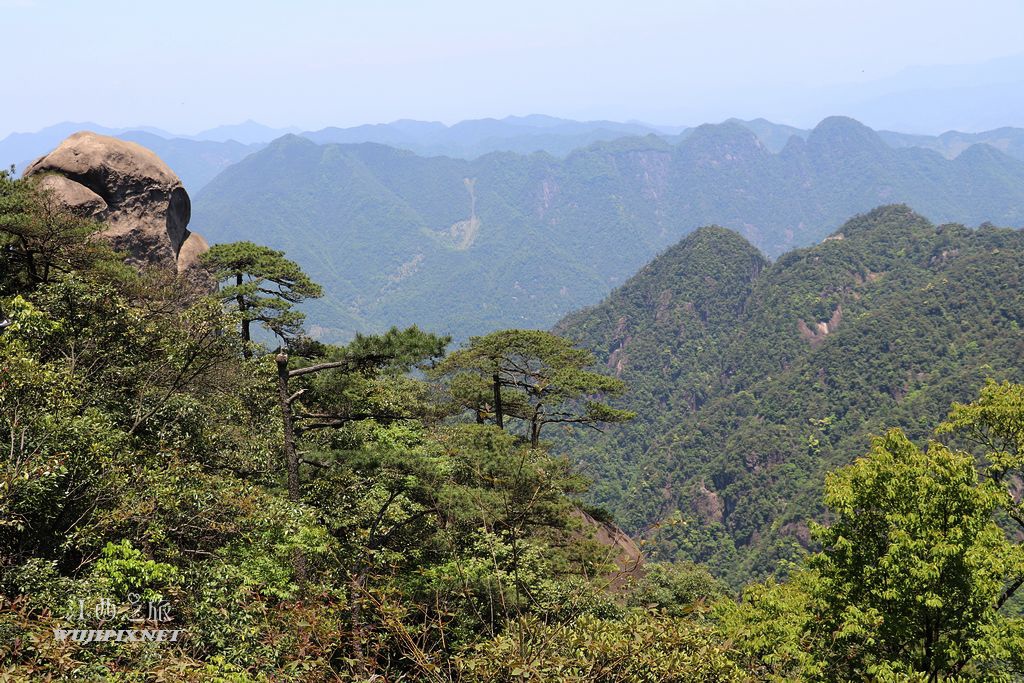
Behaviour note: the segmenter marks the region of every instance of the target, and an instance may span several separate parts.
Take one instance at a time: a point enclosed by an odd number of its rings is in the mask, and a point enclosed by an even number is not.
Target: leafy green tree
[[[813,657],[819,644],[813,641],[808,628],[817,575],[805,568],[794,568],[783,583],[772,578],[762,583],[753,583],[744,588],[741,600],[723,599],[714,604],[713,615],[724,637],[735,645],[731,656],[754,680],[778,682],[812,679],[819,669]]]
[[[211,270],[218,282],[223,283],[218,296],[227,304],[233,305],[241,318],[241,337],[247,344],[246,356],[250,355],[248,344],[251,340],[251,324],[258,321],[267,329],[283,339],[297,336],[306,316],[294,309],[294,305],[310,298],[322,297],[322,289],[308,277],[296,263],[285,258],[283,253],[251,242],[243,241],[215,245],[202,256],[203,263]]]
[[[1003,498],[1001,488],[979,478],[971,455],[934,443],[925,451],[917,447],[897,429],[878,439],[867,456],[829,476],[824,500],[834,515],[831,526],[815,528],[823,549],[809,560],[817,574],[811,631],[817,633],[815,657],[822,661],[822,677],[835,681],[900,676],[923,676],[930,681],[966,673],[980,674],[990,667],[1000,650],[1020,644],[1021,624],[1000,614],[1008,582],[1015,582],[1024,567],[1024,557],[992,517]]]
[[[982,464],[984,476],[1001,490],[1001,507],[1009,521],[1016,529],[1016,539],[1024,538],[1024,499],[1020,494],[1020,486],[1024,478],[1024,385],[988,380],[977,400],[969,404],[954,404],[948,419],[936,430],[941,434],[957,434],[984,451]],[[1024,570],[1007,587],[1007,595],[1002,599],[1005,603],[1024,583]]]
[[[642,575],[630,584],[627,596],[627,604],[638,607],[655,608],[663,610],[671,616],[683,617],[700,610],[726,595],[725,586],[716,579],[702,566],[689,562],[668,563],[658,562],[650,562],[643,565]]]
[[[302,434],[319,430],[344,428],[354,422],[367,421],[389,422],[414,418],[421,401],[417,402],[419,383],[403,378],[402,374],[421,362],[441,355],[450,338],[425,333],[414,326],[404,330],[393,328],[383,335],[371,336],[360,335],[345,348],[306,343],[299,345],[300,350],[311,350],[322,357],[291,370],[289,354],[283,349],[276,356],[278,400],[282,423],[282,447],[286,463],[288,497],[296,503],[301,499],[299,438]],[[295,573],[303,583],[306,577],[304,556],[298,551],[294,559]],[[297,389],[290,381],[296,378],[305,378]],[[325,466],[314,460],[305,460],[312,466]],[[390,505],[390,499],[379,514],[384,514]]]
[[[586,369],[593,365],[594,357],[590,352],[574,347],[570,341],[547,332],[536,330],[503,330],[481,337],[473,337],[465,347],[451,354],[432,371],[435,377],[447,378],[453,398],[458,405],[473,411],[478,423],[491,416],[498,428],[505,428],[505,417],[517,418],[525,424],[532,448],[538,448],[543,427],[549,424],[578,424],[597,429],[604,423],[622,422],[634,418],[634,413],[613,408],[596,397],[620,395],[626,389],[623,381]]]
[[[283,351],[276,355],[279,400],[284,436],[284,449],[288,466],[289,493],[294,501],[299,499],[299,460],[295,441],[301,434],[317,430],[344,427],[353,422],[372,419],[382,422],[415,418],[423,401],[417,401],[422,384],[403,382],[401,375],[424,361],[441,356],[450,339],[424,332],[413,326],[404,330],[393,328],[381,335],[359,335],[345,347],[315,346],[315,359],[300,357],[300,367],[291,368],[289,354]],[[303,377],[299,386],[291,381]]]

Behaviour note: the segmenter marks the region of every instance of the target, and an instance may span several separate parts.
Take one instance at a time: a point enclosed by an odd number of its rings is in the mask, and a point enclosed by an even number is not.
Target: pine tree
[[[222,285],[219,294],[224,303],[236,308],[241,318],[241,337],[247,343],[246,356],[250,355],[251,323],[258,322],[283,340],[296,336],[300,330],[306,315],[294,309],[294,305],[310,298],[319,298],[323,294],[321,287],[310,279],[296,263],[285,258],[282,252],[249,242],[243,241],[213,246],[203,257],[203,261]]]

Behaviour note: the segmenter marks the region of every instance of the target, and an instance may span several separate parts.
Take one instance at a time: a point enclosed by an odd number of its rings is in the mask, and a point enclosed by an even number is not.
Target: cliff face
[[[101,233],[116,248],[127,253],[129,262],[138,265],[156,265],[184,272],[193,266],[200,255],[209,248],[201,236],[186,229],[191,215],[191,201],[178,176],[153,152],[135,143],[84,131],[69,136],[54,150],[28,166],[24,176],[39,176],[40,184],[74,212],[103,223],[108,227]]]

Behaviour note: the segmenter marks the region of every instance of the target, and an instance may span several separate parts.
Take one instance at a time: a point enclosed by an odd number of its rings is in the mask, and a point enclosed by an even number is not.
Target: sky
[[[636,120],[663,125],[693,125],[734,116],[809,126],[825,115],[865,112],[876,126],[901,121],[902,128],[926,132],[958,122],[953,115],[928,120],[885,98],[897,90],[978,87],[976,80],[993,79],[995,90],[1024,74],[1020,28],[1024,23],[1024,1],[990,0],[972,5],[944,0],[673,0],[559,0],[500,2],[449,0],[293,0],[286,2],[215,0],[146,1],[0,0],[0,40],[7,58],[0,74],[0,138],[14,131],[33,131],[61,121],[89,121],[112,127],[147,125],[185,134],[250,118],[275,127],[296,126],[304,130],[413,118],[453,123],[463,119],[539,113],[578,119]],[[998,101],[986,120],[963,120],[961,126],[1024,125],[1024,113]]]

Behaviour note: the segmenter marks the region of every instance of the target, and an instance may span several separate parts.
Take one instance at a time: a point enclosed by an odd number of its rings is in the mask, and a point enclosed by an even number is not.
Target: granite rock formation
[[[84,131],[69,136],[54,150],[28,166],[24,176],[40,176],[40,185],[73,211],[102,223],[106,226],[101,235],[115,247],[128,255],[127,261],[135,265],[156,265],[185,272],[195,265],[199,256],[208,249],[206,241],[199,235],[186,229],[192,212],[190,199],[177,175],[153,152],[138,144]]]

